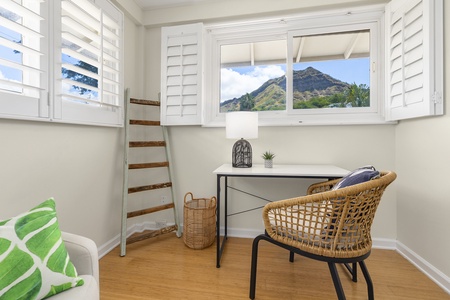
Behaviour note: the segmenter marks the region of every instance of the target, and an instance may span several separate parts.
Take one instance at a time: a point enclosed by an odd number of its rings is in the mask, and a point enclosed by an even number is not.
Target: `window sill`
[[[379,115],[373,113],[353,115],[340,114],[331,116],[317,115],[314,116],[310,115],[290,115],[282,114],[272,117],[265,116],[260,112],[259,121],[259,126],[326,126],[349,125],[390,125],[397,124],[397,121],[387,121]],[[204,122],[203,127],[225,127],[225,119],[223,115],[219,115],[215,119]]]

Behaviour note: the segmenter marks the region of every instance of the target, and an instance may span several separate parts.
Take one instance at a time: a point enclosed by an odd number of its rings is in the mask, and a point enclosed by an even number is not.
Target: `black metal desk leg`
[[[220,196],[221,192],[220,185],[220,180],[221,176],[217,174],[217,194],[216,213],[216,244],[217,248],[216,259],[216,268],[220,268],[221,245],[220,244],[221,239],[220,236]]]
[[[225,211],[224,218],[224,240],[227,239],[227,227],[228,207],[228,176],[225,176],[225,180],[224,187],[225,187],[224,194],[224,207]]]

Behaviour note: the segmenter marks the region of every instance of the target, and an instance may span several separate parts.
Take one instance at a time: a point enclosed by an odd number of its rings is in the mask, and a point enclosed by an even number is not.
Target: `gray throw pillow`
[[[365,182],[380,177],[380,173],[372,166],[366,166],[359,168],[351,172],[342,178],[331,190],[335,190],[349,186]]]

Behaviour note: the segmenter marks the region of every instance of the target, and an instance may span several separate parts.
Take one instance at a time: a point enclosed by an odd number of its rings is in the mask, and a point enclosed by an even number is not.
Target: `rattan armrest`
[[[294,247],[301,248],[301,244],[309,240],[312,245],[324,237],[328,239],[324,231],[330,225],[332,212],[332,208],[327,203],[331,196],[336,194],[336,192],[326,192],[273,202],[266,205],[263,210],[263,220],[267,234],[274,239]]]

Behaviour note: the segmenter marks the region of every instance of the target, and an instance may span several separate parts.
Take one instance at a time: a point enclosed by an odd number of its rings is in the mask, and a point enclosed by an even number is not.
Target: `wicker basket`
[[[209,198],[194,198],[192,192],[187,192],[184,198],[184,229],[183,238],[184,242],[189,248],[196,249],[202,249],[208,247],[215,241],[216,219],[216,197]],[[189,196],[191,200],[188,200]]]

